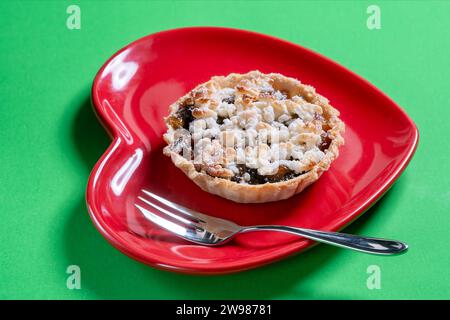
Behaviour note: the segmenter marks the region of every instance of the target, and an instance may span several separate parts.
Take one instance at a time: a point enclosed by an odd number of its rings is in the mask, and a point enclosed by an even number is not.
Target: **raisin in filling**
[[[188,97],[183,103],[175,114],[174,116],[170,116],[168,120],[170,126],[175,130],[180,128],[189,129],[189,125],[192,121],[196,120],[195,119],[192,113],[192,110],[194,106],[194,102],[192,98]]]
[[[297,173],[284,166],[280,166],[277,173],[273,175],[266,176],[258,174],[257,169],[249,168],[244,165],[238,165],[239,173],[231,178],[231,181],[238,182],[243,181],[243,176],[247,173],[251,178],[245,182],[252,185],[271,183],[275,183],[292,179],[301,175],[306,172]]]
[[[329,147],[332,141],[327,132],[326,132],[322,134],[321,135],[321,141],[318,147],[322,152],[326,151]]]
[[[323,132],[324,131],[321,135],[321,140],[318,147],[322,152],[327,151],[332,141],[328,132],[331,129],[329,125],[325,123],[323,123],[322,128]],[[323,122],[324,120],[324,118],[323,116],[316,113],[314,116],[315,119]]]
[[[235,96],[233,95],[228,97],[227,97],[222,100],[222,102],[224,102],[230,104],[234,104],[235,102]]]
[[[184,107],[179,110],[178,109],[177,116],[180,120],[181,118],[183,128],[185,129],[189,129],[189,125],[194,119],[193,115],[192,114],[192,107],[188,106],[189,107]]]
[[[222,125],[225,119],[224,117],[220,116],[218,116],[217,119],[217,124]]]

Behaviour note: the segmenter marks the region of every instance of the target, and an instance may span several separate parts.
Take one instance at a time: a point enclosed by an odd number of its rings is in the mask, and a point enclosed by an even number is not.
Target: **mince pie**
[[[339,119],[339,112],[330,105],[327,99],[316,93],[314,88],[303,84],[299,81],[276,73],[264,74],[258,71],[252,71],[246,74],[231,74],[225,77],[217,76],[205,83],[201,84],[170,106],[170,115],[165,118],[168,129],[164,137],[168,145],[164,148],[164,154],[171,157],[174,164],[199,186],[206,191],[237,202],[248,203],[258,203],[286,199],[300,192],[306,187],[318,179],[338,155],[338,147],[343,144],[344,123]]]

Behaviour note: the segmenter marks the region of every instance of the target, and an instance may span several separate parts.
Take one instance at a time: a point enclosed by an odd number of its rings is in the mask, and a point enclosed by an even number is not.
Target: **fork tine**
[[[187,225],[199,228],[201,228],[200,226],[196,221],[188,220],[165,209],[155,204],[140,196],[138,196],[138,200],[139,199],[148,205],[152,207],[160,212],[169,216]]]
[[[207,219],[208,221],[208,216],[205,215],[193,210],[180,205],[172,202],[159,196],[148,191],[143,189],[142,192],[169,207],[188,216],[195,218],[199,220],[198,222],[206,222]]]
[[[196,240],[190,230],[184,227],[166,219],[153,213],[141,206],[135,203],[135,207],[137,207],[146,218],[152,222],[160,227],[181,237],[192,241]]]

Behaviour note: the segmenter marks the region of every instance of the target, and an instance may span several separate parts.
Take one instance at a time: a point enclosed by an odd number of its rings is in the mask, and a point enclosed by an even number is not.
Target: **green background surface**
[[[412,1],[169,1],[52,1],[0,1],[0,206],[0,298],[50,299],[169,298],[188,299],[211,298],[314,299],[373,299],[450,298],[449,222],[450,218],[450,166],[448,128],[450,113],[449,93],[450,83],[450,2]],[[398,238],[410,243],[409,253],[396,257],[371,256],[321,245],[305,253],[259,269],[225,276],[188,276],[153,269],[130,259],[110,246],[95,229],[88,216],[84,200],[85,187],[90,170],[109,144],[109,139],[95,118],[89,104],[90,86],[95,73],[107,58],[126,44],[140,37],[157,31],[179,27],[204,25],[226,26],[252,30],[289,40],[320,52],[366,78],[403,107],[416,123],[421,133],[421,141],[412,162],[394,186],[379,203],[346,230],[352,233]],[[66,9],[72,3],[81,7],[81,30],[66,29]],[[382,30],[368,30],[366,9],[372,3],[381,7]],[[369,290],[366,285],[367,267],[375,264],[381,268],[381,290]],[[66,286],[68,265],[79,265],[81,269],[81,290],[69,290]]]

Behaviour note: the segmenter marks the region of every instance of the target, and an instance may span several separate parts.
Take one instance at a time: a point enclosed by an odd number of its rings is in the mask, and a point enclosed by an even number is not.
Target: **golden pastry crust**
[[[170,106],[170,114],[165,120],[169,131],[163,136],[168,145],[164,149],[164,154],[171,157],[172,162],[179,168],[203,190],[240,203],[261,203],[286,199],[300,192],[316,180],[329,168],[331,163],[339,154],[339,146],[343,144],[344,123],[338,118],[339,112],[330,105],[327,99],[316,93],[314,88],[303,84],[298,80],[274,73],[268,74],[253,71],[246,74],[231,74],[225,77],[215,77],[197,87]],[[257,143],[266,132],[270,132],[270,138],[262,143]],[[236,142],[243,133],[247,135],[242,144]],[[201,151],[197,153],[197,146],[201,146]],[[275,150],[279,157],[274,159]],[[252,141],[248,136],[257,140]],[[200,161],[196,160],[200,154]]]

